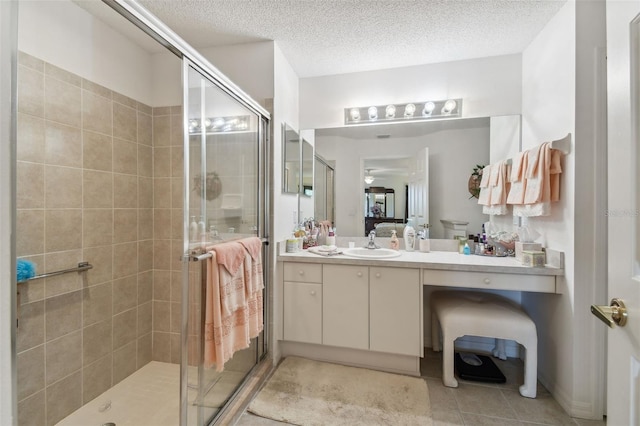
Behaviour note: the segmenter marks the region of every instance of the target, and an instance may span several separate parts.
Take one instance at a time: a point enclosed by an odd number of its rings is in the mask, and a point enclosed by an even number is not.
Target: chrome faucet
[[[371,230],[368,237],[369,237],[369,240],[367,246],[364,248],[371,249],[376,249],[380,248],[379,246],[375,244],[375,234],[376,236],[375,230]]]

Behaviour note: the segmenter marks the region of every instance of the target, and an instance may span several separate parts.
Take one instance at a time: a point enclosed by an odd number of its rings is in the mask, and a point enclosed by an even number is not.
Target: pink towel
[[[529,151],[527,172],[525,181],[526,185],[522,201],[518,203],[514,203],[514,216],[521,216],[530,217],[537,216],[549,216],[552,202],[559,201],[560,197],[560,184],[559,180],[561,171],[561,152],[551,148],[551,143],[543,143],[540,146]],[[530,164],[535,160],[535,165]]]
[[[211,368],[215,363],[217,371],[222,371],[226,362],[231,358],[236,351],[249,347],[250,339],[257,336],[263,330],[263,298],[262,291],[263,287],[262,274],[257,275],[253,273],[258,270],[251,265],[258,264],[261,272],[262,257],[253,260],[242,244],[238,242],[230,242],[216,245],[211,252],[212,257],[207,260],[207,275],[205,301],[205,321],[204,364],[206,368]],[[238,269],[233,275],[224,263],[225,261],[233,269],[233,265],[238,265]],[[236,252],[239,246],[241,250],[243,260],[238,263]],[[247,288],[252,288],[253,292],[247,292]],[[222,258],[217,257],[221,254]]]

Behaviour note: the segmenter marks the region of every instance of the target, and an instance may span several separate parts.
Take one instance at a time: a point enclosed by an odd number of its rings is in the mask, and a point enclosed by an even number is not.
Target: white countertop
[[[376,266],[405,267],[458,271],[467,271],[522,274],[529,275],[541,275],[560,276],[564,275],[564,269],[548,265],[543,268],[537,268],[524,266],[513,257],[504,257],[469,255],[460,254],[456,252],[434,251],[426,253],[422,252],[408,252],[400,250],[401,255],[395,258],[373,259],[356,258],[345,255],[322,256],[305,250],[295,253],[279,253],[277,261],[340,264]],[[345,248],[339,248],[338,251],[345,250]]]

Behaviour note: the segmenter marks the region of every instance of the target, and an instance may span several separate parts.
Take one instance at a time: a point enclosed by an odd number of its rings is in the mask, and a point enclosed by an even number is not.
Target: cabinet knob
[[[315,290],[311,290],[310,293],[313,297],[314,296],[316,295],[316,291]]]
[[[304,271],[303,270],[299,270],[299,275],[302,275],[300,276],[304,275]]]
[[[491,283],[491,280],[488,278],[486,278],[483,280],[486,285],[487,283],[487,285]]]
[[[357,275],[358,277],[362,277],[363,275],[363,273],[362,272],[358,272]]]
[[[381,274],[380,273],[376,273],[375,277],[376,275],[376,278],[380,278],[381,276]]]

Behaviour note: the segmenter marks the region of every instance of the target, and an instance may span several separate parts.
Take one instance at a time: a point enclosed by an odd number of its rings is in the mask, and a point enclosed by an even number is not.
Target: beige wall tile
[[[45,250],[48,252],[69,250],[81,248],[82,244],[82,232],[83,226],[82,213],[82,209],[62,209],[58,210],[47,210],[45,213]]]
[[[47,278],[44,280],[45,286],[46,297],[51,297],[60,294],[67,293],[72,291],[81,289],[83,285],[84,274],[72,273]],[[52,272],[77,267],[78,263],[82,261],[82,252],[79,248],[74,250],[46,253],[45,256],[45,272]]]
[[[184,222],[183,213],[182,209],[177,209],[173,208],[175,209],[171,209],[171,232],[170,239],[182,239],[184,231]]]
[[[50,298],[45,301],[45,313],[46,341],[52,340],[81,328],[82,318],[82,291],[76,291],[74,292]]]
[[[157,116],[170,115],[171,113],[171,108],[170,106],[166,106],[164,107],[154,107],[153,110],[153,114],[151,114],[155,117]]]
[[[111,387],[112,379],[112,355],[108,355],[83,368],[83,405],[100,395]]]
[[[138,272],[148,271],[153,269],[153,240],[147,240],[145,241],[138,241]]]
[[[167,209],[171,207],[171,180],[168,178],[154,178],[154,207],[157,209]]]
[[[82,343],[82,334],[80,330],[71,333],[46,343],[45,352],[46,384],[49,385],[81,369],[82,365],[82,353],[78,349]]]
[[[113,100],[117,103],[137,110],[138,102],[133,99],[114,91],[113,94]]]
[[[114,137],[113,162],[113,171],[117,173],[121,173],[134,175],[138,175],[137,166],[138,144]]]
[[[17,118],[17,160],[41,163],[44,163],[45,139],[45,120],[42,118],[23,113],[18,113]]]
[[[108,135],[84,130],[83,135],[83,167],[86,169],[91,169],[111,172],[113,167],[113,146],[112,137]]]
[[[170,240],[155,240],[154,243],[154,269],[161,270],[170,270],[170,253],[171,245]]]
[[[125,311],[137,307],[137,287],[138,275],[132,275],[127,277],[119,279],[113,281],[113,314],[115,315]],[[132,325],[135,325],[135,321]]]
[[[153,196],[154,179],[149,177],[138,177],[138,207],[141,209],[151,209],[154,203],[153,199],[154,195]]]
[[[171,149],[171,176],[179,178],[183,176],[184,167],[184,163],[183,150],[182,146],[172,146]]]
[[[137,107],[138,111],[142,112],[150,116],[153,114],[153,108],[150,106],[141,102],[137,102]]]
[[[16,332],[16,351],[19,353],[44,343],[44,300],[34,302],[21,305],[18,309],[18,314],[19,320]]]
[[[82,82],[82,78],[77,75],[56,66],[49,63],[45,62],[45,75],[51,77],[55,78],[71,85],[81,87]]]
[[[81,371],[68,377],[47,387],[46,392],[46,403],[47,425],[54,425],[72,412],[81,407],[82,403],[82,397],[81,388],[82,384]]]
[[[170,114],[173,115],[182,115],[183,109],[182,110],[182,105],[173,105],[175,106],[170,106]]]
[[[45,205],[47,209],[78,209],[82,208],[83,195],[82,190],[82,170],[75,168],[46,165],[44,170],[45,188]]]
[[[181,261],[183,253],[183,240],[171,240],[171,252],[170,256],[171,268],[172,271],[182,271],[182,261]]]
[[[152,331],[153,320],[152,313],[153,315],[152,302],[148,302],[138,306],[137,314],[138,328],[138,338],[148,334]]]
[[[88,365],[111,353],[112,349],[112,320],[110,317],[108,320],[90,325],[83,328],[83,365]]]
[[[44,344],[31,349],[17,354],[17,394],[18,400],[23,399],[44,388],[45,382],[45,370],[44,353],[45,355]]]
[[[114,102],[113,105],[113,133],[115,137],[136,143],[137,141],[137,113],[136,109]]]
[[[138,274],[138,291],[137,295],[138,305],[140,305],[149,302],[153,299],[153,271],[152,270],[144,272]]]
[[[153,209],[149,208],[139,208],[138,211],[138,232],[139,240],[148,240],[153,238]]]
[[[38,426],[46,424],[45,407],[45,391],[43,390],[23,400],[18,402],[18,425],[23,426]]]
[[[149,146],[153,146],[153,125],[152,118],[150,114],[139,110],[137,114],[138,127],[137,130],[137,140],[139,144],[143,144]]]
[[[81,89],[78,87],[45,75],[45,101],[44,105],[45,111],[45,118],[52,121],[65,124],[79,128],[82,122],[81,117]]]
[[[16,207],[19,209],[35,209],[44,207],[44,167],[42,164],[18,161],[16,175]]]
[[[138,202],[138,180],[137,176],[118,174],[114,174],[114,208],[137,208]]]
[[[175,209],[182,209],[184,203],[183,200],[184,184],[184,180],[181,176],[180,178],[171,178],[171,207]]]
[[[94,268],[86,273],[87,277],[87,285],[91,286],[109,281],[112,279],[113,248],[112,245],[107,245],[89,248],[85,248],[83,251],[83,259],[91,263]]]
[[[152,333],[149,333],[137,339],[137,368],[139,369],[150,362],[151,362],[152,358]]]
[[[106,98],[110,100],[112,99],[112,91],[105,87],[86,79],[82,79],[82,88],[87,91],[92,93]]]
[[[82,134],[79,128],[50,121],[45,121],[45,163],[51,165],[74,167],[82,167]]]
[[[85,327],[92,324],[110,320],[113,314],[112,306],[113,292],[113,286],[111,282],[109,282],[102,284],[93,286],[83,289],[83,324]]]
[[[83,207],[86,209],[102,208],[104,209],[113,207],[113,177],[112,173],[99,171],[87,170],[83,170]]]
[[[153,302],[153,331],[170,332],[170,310],[171,304],[170,302],[158,301],[157,300]]]
[[[139,144],[137,145],[138,153],[138,175],[148,177],[153,177],[153,147]]]
[[[114,268],[113,275],[114,279],[125,277],[125,276],[137,274],[137,242],[127,243],[114,245]]]
[[[156,240],[163,239],[169,239],[171,235],[171,209],[163,209],[155,208],[154,211],[154,237]]]
[[[171,271],[171,302],[181,302],[182,298],[182,286],[183,288],[182,279],[182,271]],[[197,296],[199,297],[199,293]],[[198,286],[193,286],[196,287]]]
[[[172,114],[170,121],[171,122],[170,127],[171,127],[170,132],[170,142],[171,146],[178,146],[182,147],[184,142],[183,129],[183,117],[180,112],[180,114]]]
[[[39,117],[44,117],[44,74],[24,66],[19,66],[17,80],[18,84],[17,103],[17,111]]]
[[[171,273],[168,271],[157,270],[156,268],[153,273],[153,300],[166,301],[170,301],[171,299],[170,288],[171,290]]]
[[[18,50],[18,64],[23,65],[27,67],[40,72],[44,72],[44,66],[45,62],[42,60],[26,53]]]
[[[18,210],[16,213],[16,252],[17,256],[25,256],[42,253],[44,252],[44,210]]]
[[[137,241],[138,237],[137,235],[138,225],[137,221],[138,219],[138,214],[137,209],[114,209],[114,238],[113,240],[114,244],[126,242]]]
[[[170,362],[176,364],[180,363],[182,349],[181,346],[181,337],[179,334],[171,333],[170,336],[170,343],[171,349]]]
[[[84,209],[83,234],[83,244],[86,248],[91,247],[102,246],[112,244],[113,240],[113,209]]]
[[[154,177],[171,177],[170,155],[171,147],[154,147]]]
[[[136,371],[137,355],[137,342],[135,340],[113,352],[113,382],[114,384],[118,383]]]
[[[83,89],[82,94],[83,103],[82,108],[82,115],[83,129],[111,136],[113,135],[112,127],[113,121],[112,103],[110,99]]]
[[[113,316],[113,345],[114,351],[119,348],[131,342],[135,342],[137,335],[137,329],[136,325],[137,321],[137,309],[132,309]]]
[[[169,147],[171,144],[171,117],[167,115],[165,116],[153,116],[153,143],[154,147]]]
[[[170,334],[162,332],[153,332],[152,335],[153,340],[152,351],[152,359],[155,361],[166,362],[170,362],[171,358],[170,347]]]
[[[179,334],[181,330],[181,304],[176,302],[171,302],[170,323],[170,332]]]

